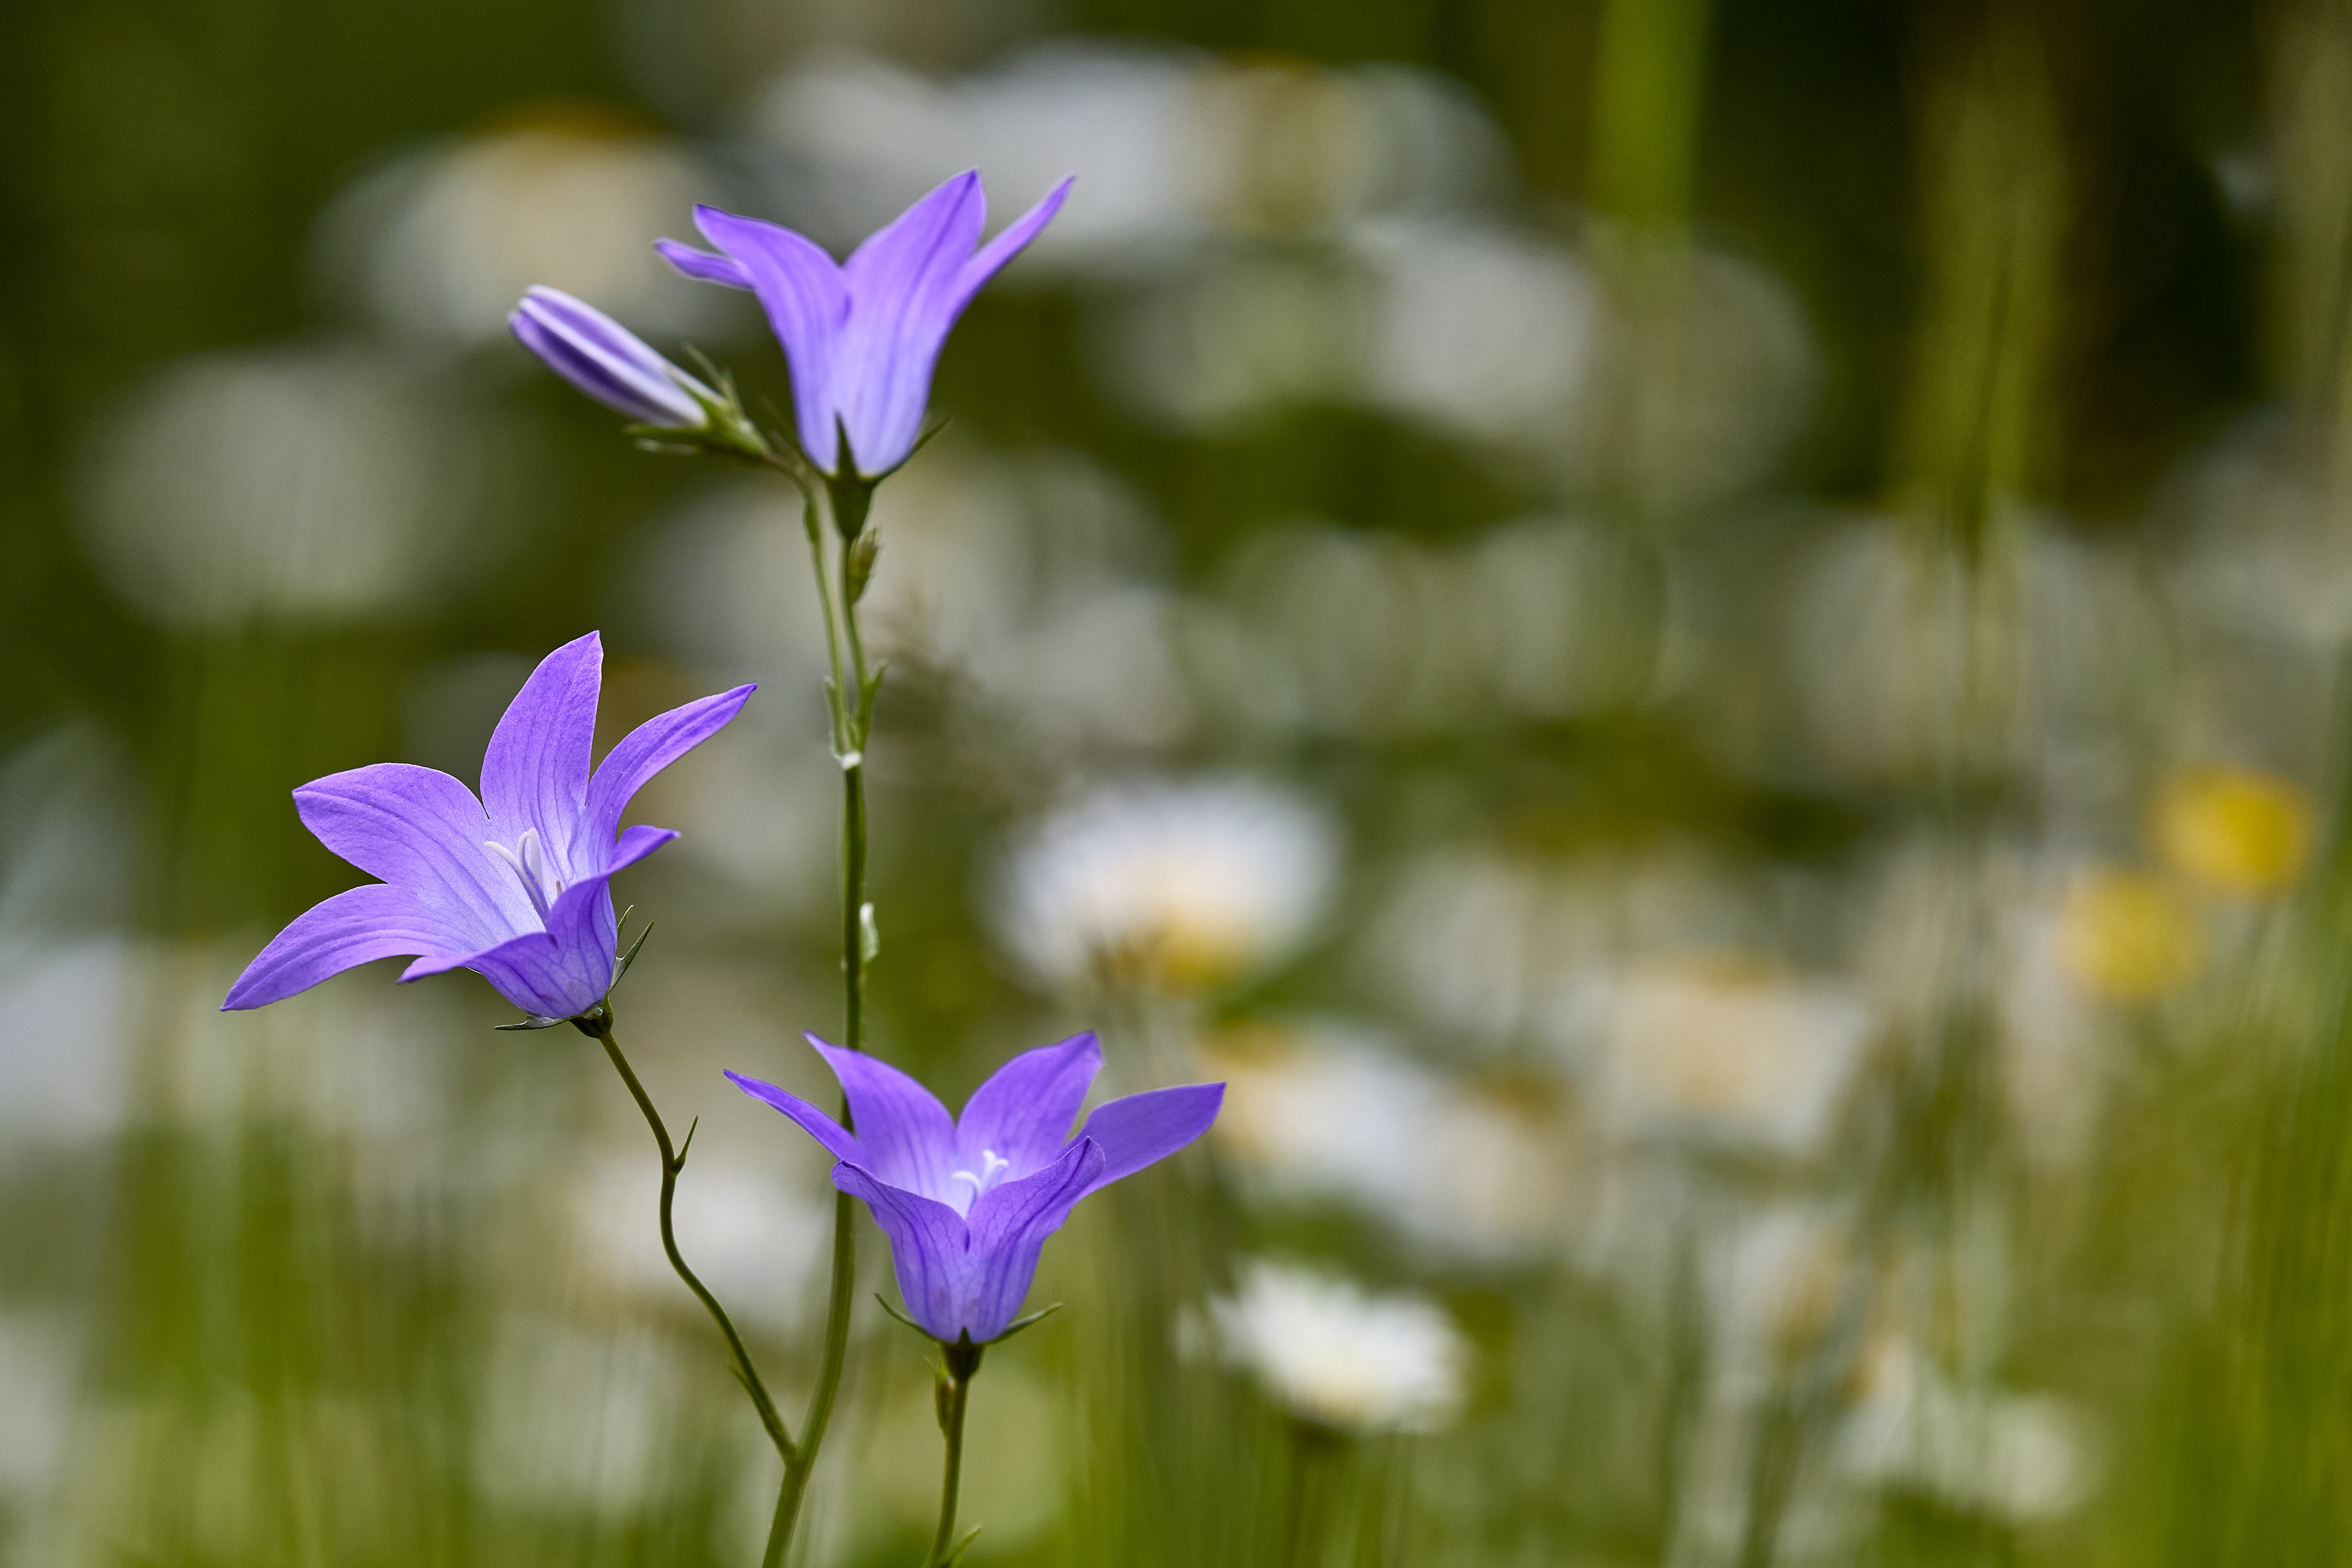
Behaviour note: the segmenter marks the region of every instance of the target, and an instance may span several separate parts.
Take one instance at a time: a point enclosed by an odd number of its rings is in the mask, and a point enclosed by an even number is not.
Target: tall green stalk
[[[834,750],[843,773],[842,858],[844,1013],[843,1047],[863,1050],[865,972],[877,948],[871,908],[866,898],[866,817],[863,764],[879,672],[869,672],[856,608],[873,560],[871,541],[861,537],[872,487],[851,481],[828,487],[839,563],[837,574],[827,572],[823,525],[813,488],[805,477],[781,463],[774,465],[801,489],[814,582],[821,606],[829,664],[828,709]],[[789,1447],[761,1568],[782,1568],[808,1486],[831,1416],[845,1366],[856,1275],[855,1216],[848,1195],[836,1193],[826,1324],[819,1372],[798,1443]],[[855,1129],[845,1098],[839,1119],[845,1128]]]

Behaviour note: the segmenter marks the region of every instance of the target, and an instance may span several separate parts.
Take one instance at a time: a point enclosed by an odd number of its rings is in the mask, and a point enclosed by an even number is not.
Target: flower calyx
[[[941,1351],[941,1376],[954,1374],[960,1365],[966,1379],[978,1368],[982,1352],[1060,1311],[1065,1304],[1057,1302],[1018,1318],[1005,1327],[1002,1332],[986,1341],[972,1342],[968,1329],[961,1331],[954,1342],[940,1339],[877,1291],[874,1299],[887,1315],[932,1342]]]
[[[541,1030],[568,1022],[590,1037],[601,1038],[610,1031],[614,1015],[609,999],[635,962],[654,927],[649,921],[628,948],[618,956],[613,981],[603,998],[582,1013],[567,1017],[529,1014],[520,1021],[494,1026],[499,1032]],[[633,904],[623,911],[615,928],[624,931],[634,910]]]
[[[672,456],[713,456],[761,466],[772,466],[779,461],[777,442],[745,411],[731,374],[697,350],[688,350],[709,378],[708,384],[689,379],[679,388],[698,405],[702,417],[699,425],[632,424],[623,428],[641,450]]]

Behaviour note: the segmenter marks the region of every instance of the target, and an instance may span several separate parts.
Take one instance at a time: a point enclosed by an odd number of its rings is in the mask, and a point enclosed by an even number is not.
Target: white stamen
[[[547,919],[551,903],[562,891],[566,883],[552,875],[540,837],[535,829],[525,829],[513,847],[487,840],[483,846],[513,871],[543,921]]]
[[[950,1173],[950,1181],[962,1181],[971,1184],[975,1200],[997,1184],[1010,1166],[1010,1161],[998,1155],[992,1150],[982,1149],[982,1170],[978,1173],[961,1169]]]

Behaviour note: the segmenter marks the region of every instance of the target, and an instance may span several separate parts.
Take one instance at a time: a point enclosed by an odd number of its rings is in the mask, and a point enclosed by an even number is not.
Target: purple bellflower
[[[985,196],[977,170],[949,179],[866,240],[841,265],[812,240],[777,225],[698,205],[696,225],[719,255],[665,239],[656,248],[688,277],[754,292],[787,356],[801,449],[820,471],[835,479],[871,480],[904,462],[918,440],[937,360],[956,321],[982,286],[1027,246],[1059,210],[1072,181],[1062,179],[1039,203],[983,247],[979,245],[985,220]]]
[[[1084,1197],[1183,1148],[1209,1129],[1222,1103],[1223,1084],[1192,1085],[1139,1093],[1097,1106],[1074,1138],[1068,1131],[1101,1064],[1097,1040],[1091,1032],[1015,1057],[976,1089],[958,1118],[914,1079],[864,1053],[841,1049],[808,1037],[839,1079],[856,1131],[854,1135],[815,1107],[764,1082],[729,1072],[736,1085],[789,1116],[835,1156],[835,1185],[863,1201],[888,1237],[902,1300],[914,1323],[943,1344],[986,1344],[1008,1331],[1030,1287],[1045,1241]]]
[[[656,773],[728,723],[755,689],[750,684],[671,710],[634,730],[591,772],[593,732],[601,684],[602,642],[593,631],[550,653],[530,676],[499,721],[484,758],[481,798],[453,776],[422,766],[386,763],[328,775],[293,792],[299,818],[331,851],[382,880],[338,893],[298,918],[267,946],[233,985],[222,1010],[256,1008],[300,992],[341,971],[391,955],[416,955],[403,982],[456,968],[472,968],[540,1026],[579,1016],[601,1002],[615,979],[618,932],[608,880],[678,835],[643,824],[615,832],[630,799]]]
[[[544,286],[533,286],[509,317],[509,327],[520,343],[574,387],[643,425],[684,431],[707,428],[720,394],[673,363],[610,317],[566,292]]]

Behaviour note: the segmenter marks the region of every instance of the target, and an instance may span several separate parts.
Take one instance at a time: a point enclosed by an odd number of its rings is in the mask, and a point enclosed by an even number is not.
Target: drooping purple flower
[[[553,288],[534,285],[509,317],[509,327],[521,344],[578,389],[643,425],[682,430],[705,428],[709,422],[709,408],[719,400],[715,390],[673,363],[610,317],[577,298]]]
[[[585,1012],[611,989],[616,964],[617,929],[608,879],[678,835],[642,824],[615,834],[627,803],[654,775],[729,722],[755,689],[750,684],[679,707],[638,726],[591,773],[593,732],[601,685],[602,641],[593,631],[555,650],[540,664],[506,710],[487,749],[480,799],[457,779],[432,768],[385,763],[328,775],[293,792],[299,818],[330,850],[380,880],[337,894],[299,917],[268,945],[233,985],[222,1010],[255,1008],[296,994],[341,971],[387,956],[418,955],[400,980],[468,967],[537,1020],[561,1020]]]
[[[1014,1057],[978,1089],[957,1118],[914,1079],[864,1053],[841,1049],[808,1037],[839,1079],[856,1132],[853,1135],[817,1108],[764,1082],[730,1072],[737,1086],[789,1116],[835,1156],[835,1187],[863,1200],[888,1238],[907,1313],[935,1340],[952,1344],[967,1332],[976,1345],[997,1339],[1012,1324],[1032,1281],[1045,1241],[1084,1197],[1183,1148],[1209,1129],[1222,1103],[1223,1084],[1190,1085],[1139,1093],[1097,1106],[1074,1138],[1068,1131],[1101,1064],[1098,1042],[1090,1033]]]
[[[1072,182],[1065,177],[1037,205],[982,247],[986,198],[976,169],[949,179],[859,246],[843,265],[803,235],[772,224],[698,205],[696,225],[719,255],[664,239],[656,247],[678,271],[691,278],[755,292],[786,355],[791,373],[796,424],[803,453],[826,475],[847,479],[880,477],[906,460],[919,434],[936,363],[952,326],[982,287],[1034,238],[1057,212]]]

